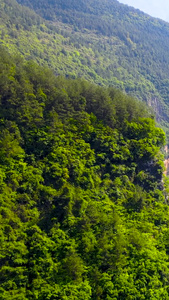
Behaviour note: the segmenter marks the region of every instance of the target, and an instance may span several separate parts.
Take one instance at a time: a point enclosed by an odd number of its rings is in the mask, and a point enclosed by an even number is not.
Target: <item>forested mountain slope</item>
[[[45,300],[135,300],[169,300],[169,209],[168,202],[169,184],[164,176],[163,156],[159,150],[165,145],[164,131],[157,127],[153,117],[144,104],[110,86],[120,87],[127,92],[134,93],[137,97],[154,105],[158,117],[164,122],[168,121],[167,110],[167,79],[163,86],[164,90],[158,90],[157,81],[167,77],[167,58],[164,54],[164,72],[162,72],[163,61],[159,59],[157,48],[153,49],[150,57],[150,43],[154,44],[153,28],[157,27],[159,38],[166,32],[166,41],[159,46],[167,51],[168,25],[122,5],[116,1],[88,2],[39,2],[30,3],[38,14],[12,0],[0,0],[0,42],[5,46],[0,48],[0,300]],[[139,41],[139,26],[132,27],[133,22],[139,18],[143,29],[146,24],[150,26],[142,47]],[[122,14],[126,31],[122,35]],[[136,29],[135,35],[129,32],[130,27]],[[88,82],[77,77],[83,77],[93,82]],[[102,20],[100,14],[101,10],[105,12]],[[116,17],[117,27],[113,18],[113,12]],[[146,68],[149,60],[152,68]],[[51,66],[55,74],[50,70],[46,66]],[[93,16],[93,24],[88,22]],[[43,66],[38,66],[33,59]]]
[[[163,157],[159,152],[165,142],[163,130],[158,128],[144,104],[131,98],[112,88],[99,87],[81,79],[73,80],[54,75],[50,70],[40,67],[31,61],[25,62],[19,56],[12,57],[0,47],[0,203],[0,298],[4,300],[56,299],[61,300],[129,300],[133,299],[155,300],[169,300],[169,210],[166,183],[163,173]]]
[[[95,73],[106,79],[106,83],[115,85],[125,89],[127,93],[131,93],[145,100],[154,107],[158,115],[163,115],[163,118],[168,120],[168,116],[169,68],[168,69],[169,61],[168,53],[169,47],[169,25],[162,21],[148,16],[140,11],[119,3],[117,0],[86,0],[78,0],[46,1],[42,0],[38,1],[28,0],[18,0],[21,4],[28,5],[32,8],[39,14],[48,20],[55,21],[60,21],[64,23],[73,25],[73,29],[82,31],[85,29],[89,30],[88,35],[90,38],[90,46],[94,52],[94,64],[92,57],[91,59]],[[98,36],[102,35],[102,42],[100,45],[95,43],[95,41],[90,35],[93,31]],[[167,111],[164,104],[161,103],[162,96],[163,103],[167,103]],[[106,42],[104,37],[108,37]],[[81,42],[78,38],[79,44]]]
[[[37,14],[25,7],[19,5],[13,0],[0,0],[1,15],[0,22],[0,42],[8,47],[9,51],[14,52],[19,51],[24,57],[28,59],[32,58],[42,65],[47,65],[53,68],[56,74],[62,74],[68,77],[82,77],[100,85],[109,85],[117,87],[138,98],[146,102],[154,108],[158,119],[163,125],[168,126],[169,118],[168,98],[169,86],[169,59],[168,55],[169,43],[169,25],[161,20],[155,19],[139,11],[114,1],[107,0],[103,1],[32,1],[20,1],[21,4],[27,5],[35,10]]]

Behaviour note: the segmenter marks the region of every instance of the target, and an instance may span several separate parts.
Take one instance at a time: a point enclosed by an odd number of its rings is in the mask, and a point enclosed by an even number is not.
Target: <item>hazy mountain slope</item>
[[[69,37],[65,37],[61,34],[62,26],[58,24],[57,28],[46,22],[32,11],[25,7],[23,7],[13,0],[6,1],[0,0],[0,43],[8,48],[10,52],[19,53],[26,59],[35,59],[39,64],[48,66],[53,68],[56,74],[73,75],[85,76],[87,80],[92,78],[88,73],[91,72],[91,68],[86,65],[84,70],[80,61],[76,46],[70,42]],[[83,56],[83,60],[87,59],[92,51],[82,46]],[[71,28],[68,27],[64,30],[70,32]],[[100,82],[104,81],[100,76]]]
[[[169,25],[162,21],[152,18],[138,10],[133,9],[114,1],[19,1],[23,4],[28,5],[49,21],[46,21],[36,16],[30,10],[28,15],[32,15],[34,22],[32,24],[29,18],[29,26],[22,26],[26,19],[24,15],[25,8],[17,5],[16,1],[12,1],[1,0],[1,38],[1,42],[5,44],[11,51],[18,50],[24,57],[35,59],[38,63],[47,65],[53,68],[57,74],[63,74],[67,76],[82,77],[101,85],[113,85],[145,101],[155,109],[158,120],[164,125],[168,126],[169,120],[168,95],[169,89],[169,67],[168,69],[169,61],[168,53],[169,45]],[[12,23],[8,21],[11,17],[11,7],[13,8],[12,17]]]

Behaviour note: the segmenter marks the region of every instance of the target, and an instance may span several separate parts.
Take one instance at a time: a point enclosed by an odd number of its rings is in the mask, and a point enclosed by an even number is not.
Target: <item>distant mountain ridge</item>
[[[46,1],[18,0],[20,4],[28,6],[36,12],[37,18],[40,18],[37,24],[30,28],[24,29],[23,34],[36,34],[37,39],[33,38],[34,50],[30,49],[31,55],[26,55],[26,47],[29,51],[30,44],[23,43],[23,39],[19,41],[16,37],[15,49],[22,53],[24,57],[35,59],[38,63],[47,65],[53,68],[56,74],[62,74],[69,77],[83,77],[97,84],[104,85],[112,85],[148,103],[155,110],[158,121],[164,126],[166,131],[169,126],[169,104],[168,100],[169,88],[169,58],[168,54],[169,46],[169,24],[158,19],[153,18],[142,12],[113,0],[96,1],[92,0],[85,1],[67,0]],[[6,7],[12,4],[18,4],[13,0],[2,0]],[[7,42],[1,36],[1,39],[6,46]],[[24,11],[26,7],[20,6],[20,10]],[[11,40],[11,46],[14,41],[15,36]],[[15,28],[15,34],[19,29]],[[9,10],[4,13],[9,14]],[[22,50],[24,44],[25,49]]]

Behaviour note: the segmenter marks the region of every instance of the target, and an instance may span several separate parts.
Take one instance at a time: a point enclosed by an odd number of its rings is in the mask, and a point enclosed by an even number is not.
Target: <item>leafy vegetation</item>
[[[169,73],[168,68],[169,60],[168,56],[169,40],[169,25],[161,20],[155,19],[137,10],[119,3],[115,0],[96,1],[92,0],[70,1],[44,1],[18,0],[19,3],[29,6],[32,10],[20,5],[14,0],[0,0],[0,7],[1,12],[0,25],[0,40],[1,44],[5,45],[11,53],[15,53],[19,51],[24,58],[36,60],[39,64],[51,67],[55,72],[55,74],[73,78],[82,77],[94,83],[101,85],[113,86],[119,88],[127,93],[147,102],[149,106],[153,107],[156,114],[157,120],[165,129],[168,135],[169,112],[168,103],[168,83]]]
[[[168,246],[169,232],[169,208],[167,202],[167,184],[163,176],[163,157],[160,153],[160,148],[166,143],[163,130],[156,127],[154,119],[143,104],[111,87],[107,88],[96,86],[81,79],[73,80],[54,75],[49,69],[40,67],[31,61],[25,62],[18,56],[11,57],[2,47],[0,53],[0,191],[0,198],[0,299],[12,299],[106,300],[139,299],[154,300],[169,299],[169,250]]]

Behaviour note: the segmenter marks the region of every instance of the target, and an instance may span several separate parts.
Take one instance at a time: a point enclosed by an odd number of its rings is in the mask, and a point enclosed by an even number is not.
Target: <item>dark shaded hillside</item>
[[[0,47],[0,223],[0,298],[4,300],[22,299],[55,300],[120,300],[124,299],[169,300],[169,210],[166,183],[163,173],[163,157],[159,151],[165,142],[164,132],[158,128],[144,104],[112,88],[105,88],[94,85],[81,79],[73,80],[54,75],[49,69],[40,67],[31,61],[23,62],[19,56],[12,57]]]

